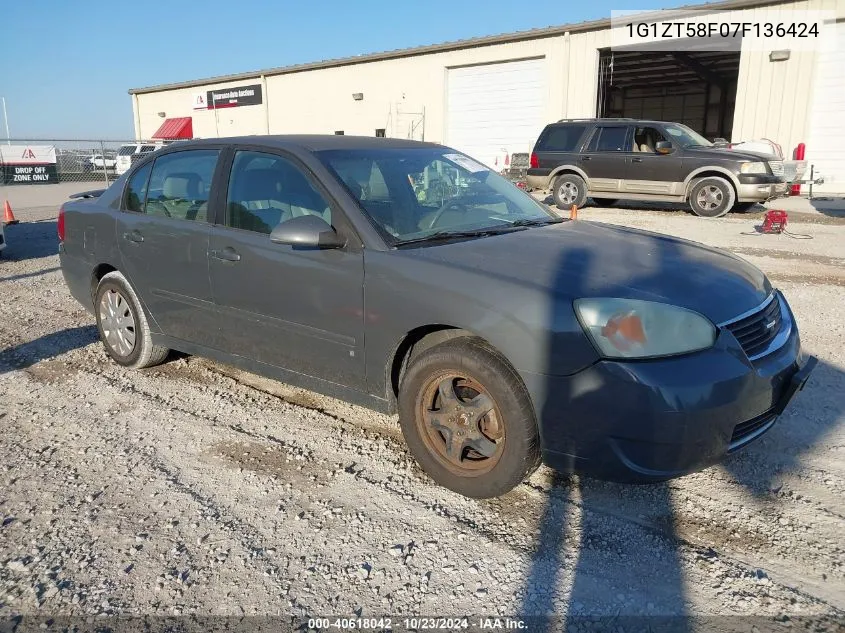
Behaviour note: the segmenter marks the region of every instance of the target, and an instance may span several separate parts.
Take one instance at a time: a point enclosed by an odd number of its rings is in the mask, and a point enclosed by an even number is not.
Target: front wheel
[[[539,437],[531,400],[520,378],[504,358],[480,339],[467,337],[452,340],[435,346],[412,358],[400,385],[399,402],[400,423],[406,442],[421,468],[438,484],[468,497],[489,498],[505,494],[527,477],[539,465]]]
[[[719,177],[705,177],[695,182],[690,190],[689,199],[689,204],[693,212],[700,217],[714,218],[724,216],[734,205],[736,195],[732,186],[728,181]]]

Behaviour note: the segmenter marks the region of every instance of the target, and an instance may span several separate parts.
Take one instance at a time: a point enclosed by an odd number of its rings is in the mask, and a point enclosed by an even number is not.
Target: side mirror
[[[293,218],[277,225],[270,234],[270,241],[274,243],[313,248],[342,248],[346,242],[327,222],[318,216],[309,214]]]
[[[673,152],[674,148],[671,142],[667,141],[658,141],[655,146],[656,153],[661,154],[669,154]]]

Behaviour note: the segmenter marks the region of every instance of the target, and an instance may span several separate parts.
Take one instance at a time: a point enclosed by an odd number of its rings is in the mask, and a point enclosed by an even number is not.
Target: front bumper
[[[707,467],[755,439],[771,428],[780,414],[805,383],[817,360],[802,357],[797,327],[792,327],[789,337],[779,349],[753,362],[749,360],[730,331],[721,330],[713,349],[674,358],[629,362],[603,360],[572,376],[550,376],[521,372],[533,399],[539,420],[544,463],[556,469],[615,481],[639,483],[665,480]]]
[[[738,176],[739,182],[737,190],[737,202],[763,202],[786,195],[788,190],[787,183],[781,178],[773,175],[755,174],[743,174]]]

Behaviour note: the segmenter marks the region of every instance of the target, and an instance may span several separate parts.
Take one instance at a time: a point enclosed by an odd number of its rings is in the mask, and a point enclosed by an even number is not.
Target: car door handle
[[[638,163],[643,161],[643,159],[641,158],[633,158],[632,157],[631,162],[638,162]]]
[[[234,262],[240,261],[241,257],[240,254],[231,247],[225,247],[224,249],[218,250],[212,250],[209,254],[213,257],[220,260]]]
[[[585,161],[591,160],[592,157],[590,156],[584,156],[583,155],[582,160]]]
[[[123,238],[129,241],[136,243],[140,243],[144,241],[144,238],[142,234],[136,230],[131,231],[123,233]]]

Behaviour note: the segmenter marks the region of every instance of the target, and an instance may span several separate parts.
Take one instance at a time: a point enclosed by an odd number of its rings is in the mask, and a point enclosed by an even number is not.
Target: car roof
[[[549,124],[548,127],[560,127],[568,125],[589,124],[589,123],[604,124],[636,125],[645,124],[651,125],[654,124],[667,124],[673,122],[667,121],[627,118],[585,118],[583,119],[565,119]]]
[[[444,147],[439,144],[402,139],[378,137],[343,135],[251,135],[244,136],[217,138],[197,139],[175,142],[169,146],[182,148],[224,144],[229,145],[257,145],[282,149],[295,147],[309,151],[338,150],[403,149]]]

